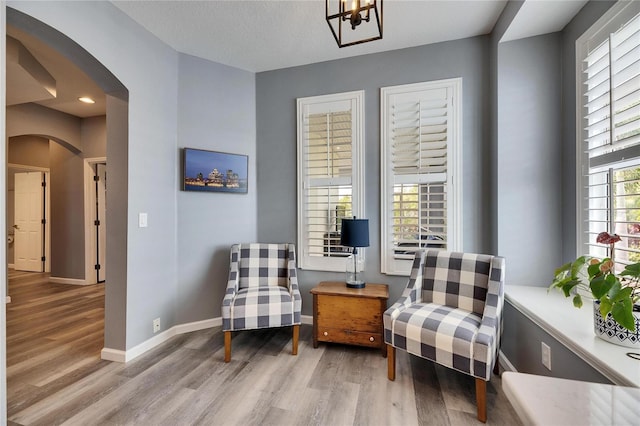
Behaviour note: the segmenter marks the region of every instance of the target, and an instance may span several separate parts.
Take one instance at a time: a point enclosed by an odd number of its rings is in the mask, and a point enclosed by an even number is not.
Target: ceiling
[[[490,33],[507,3],[505,0],[469,0],[453,1],[417,0],[386,0],[383,5],[384,39],[339,49],[325,20],[325,2],[321,0],[275,1],[264,0],[154,1],[126,1],[114,0],[113,4],[165,43],[180,52],[253,72],[259,72],[427,44],[476,36]],[[105,114],[105,97],[100,88],[70,62],[35,38],[8,25],[7,34],[20,42],[55,79],[57,96],[40,99],[42,91],[32,99],[38,104],[81,117]],[[561,30],[582,7],[587,0],[526,0],[504,36],[503,41],[518,39]],[[11,80],[16,72],[7,64],[7,88],[26,91],[24,76]],[[97,103],[89,106],[76,101],[79,96],[91,96]],[[16,103],[24,103],[24,98],[12,96]]]

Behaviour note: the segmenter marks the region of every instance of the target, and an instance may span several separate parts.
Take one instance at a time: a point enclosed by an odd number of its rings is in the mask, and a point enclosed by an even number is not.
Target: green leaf
[[[614,303],[611,309],[611,313],[615,321],[628,330],[634,332],[635,330],[635,319],[632,312],[633,306],[629,299],[625,299]]]
[[[560,267],[555,269],[554,274],[556,277],[561,274],[567,271],[569,271],[572,265],[572,263],[570,262],[565,264]]]
[[[573,299],[573,303],[574,307],[579,308],[581,308],[583,304],[581,296],[578,294],[576,294]]]
[[[633,289],[629,287],[621,288],[614,292],[613,293],[614,288],[617,288],[621,285],[618,281],[618,285],[611,289],[610,293],[609,291],[609,296],[613,303],[618,302],[626,299],[630,300]]]
[[[606,295],[611,288],[613,284],[606,281],[604,276],[600,275],[590,280],[590,288],[594,298],[598,299],[602,299],[602,297]]]
[[[636,278],[640,277],[640,263],[634,263],[636,264],[627,265],[624,270],[619,274],[621,275],[634,277]]]
[[[571,264],[571,276],[575,278],[576,277],[577,277],[580,271],[588,260],[588,258],[584,256],[582,256],[578,258]]]
[[[600,308],[599,306],[600,313],[603,318],[606,318],[608,313],[610,312],[612,307],[612,302],[606,297],[600,300]]]
[[[590,279],[594,277],[599,274],[600,274],[600,266],[601,262],[589,265],[587,269],[588,273]]]

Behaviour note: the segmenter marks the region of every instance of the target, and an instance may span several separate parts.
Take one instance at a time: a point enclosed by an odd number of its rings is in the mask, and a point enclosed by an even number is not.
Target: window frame
[[[396,95],[414,95],[417,99],[422,92],[446,89],[450,103],[450,116],[447,120],[447,146],[446,195],[446,210],[447,244],[445,249],[451,251],[460,251],[462,246],[462,124],[462,77],[394,86],[380,88],[381,107],[380,118],[381,171],[381,209],[380,213],[381,241],[380,253],[381,257],[381,274],[409,276],[411,268],[411,260],[394,258],[392,217],[388,217],[387,212],[393,212],[392,205],[394,201],[393,197],[394,175],[391,169],[392,155],[391,149],[390,124],[392,97]]]
[[[297,199],[298,267],[301,269],[323,271],[345,272],[347,257],[329,256],[310,256],[309,236],[307,232],[307,220],[305,215],[306,199],[305,190],[308,183],[306,178],[305,151],[305,119],[310,108],[315,111],[320,110],[324,107],[326,112],[330,112],[331,107],[346,102],[350,104],[352,113],[351,166],[351,187],[352,213],[359,218],[364,218],[364,177],[365,171],[364,164],[364,90],[308,97],[297,98],[297,193]],[[364,257],[365,250],[360,250],[360,256]]]
[[[608,172],[606,203],[610,214],[606,221],[606,228],[600,231],[614,232],[611,225],[617,221],[611,219],[613,210],[614,188],[613,173],[632,167],[640,167],[640,141],[630,145],[617,146],[610,143],[611,148],[602,147],[599,153],[590,158],[586,141],[588,137],[587,126],[586,75],[583,65],[590,53],[595,50],[626,24],[635,18],[640,12],[640,2],[617,2],[595,23],[581,36],[576,41],[576,56],[575,60],[576,84],[576,190],[576,256],[587,255],[602,257],[609,256],[607,247],[597,245],[589,239],[589,210],[593,209],[589,205],[589,174]],[[615,114],[609,114],[608,121],[611,142],[613,133]],[[609,74],[609,96],[612,97],[612,73],[610,69]],[[611,43],[607,54],[610,68],[611,66]],[[590,159],[594,160],[592,165]]]

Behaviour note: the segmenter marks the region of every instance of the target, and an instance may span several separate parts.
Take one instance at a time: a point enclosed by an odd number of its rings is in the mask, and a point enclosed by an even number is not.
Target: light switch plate
[[[139,227],[142,228],[147,227],[148,225],[148,217],[147,213],[139,213]]]

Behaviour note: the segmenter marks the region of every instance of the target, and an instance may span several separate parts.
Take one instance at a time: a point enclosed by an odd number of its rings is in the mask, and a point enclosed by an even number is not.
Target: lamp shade
[[[342,219],[341,236],[340,244],[343,246],[352,247],[369,247],[369,234],[368,219],[356,219],[355,217],[352,219]]]

